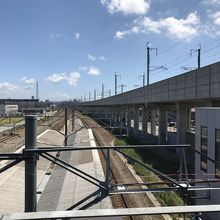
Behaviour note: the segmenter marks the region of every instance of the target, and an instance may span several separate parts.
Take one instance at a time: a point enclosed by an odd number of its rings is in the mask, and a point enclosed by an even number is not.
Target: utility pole
[[[94,102],[96,99],[96,89],[94,89]]]
[[[192,56],[192,53],[195,52],[197,53],[197,57],[198,69],[200,69],[201,65],[201,44],[199,44],[199,48],[197,49],[191,49],[190,52],[190,56]]]
[[[89,101],[91,101],[91,93],[89,91]]]
[[[158,48],[150,48],[149,45],[149,41],[147,44],[147,85],[149,85],[150,75],[150,51],[155,50],[156,52],[156,56],[158,52]]]
[[[36,81],[36,99],[39,99],[39,94],[38,81]]]
[[[117,95],[117,85],[118,87],[117,82],[117,77],[121,75],[118,75],[115,71],[115,95]]]
[[[139,76],[143,78],[143,88],[145,85],[145,73],[142,73],[144,74]]]
[[[75,111],[76,110],[72,109],[72,131],[74,131],[75,127]]]
[[[64,125],[64,134],[65,132],[64,136],[65,134],[64,146],[67,146],[67,108],[65,108],[65,114],[64,118],[65,116],[64,122],[65,120]]]
[[[104,84],[102,82],[102,90],[101,97],[103,100],[104,96]]]
[[[111,95],[111,89],[109,89],[108,93],[109,91],[109,98]]]
[[[86,95],[84,95],[84,100],[86,103]]]
[[[127,86],[123,84],[122,84],[118,86],[122,87],[121,88],[121,93],[123,93],[123,88]]]

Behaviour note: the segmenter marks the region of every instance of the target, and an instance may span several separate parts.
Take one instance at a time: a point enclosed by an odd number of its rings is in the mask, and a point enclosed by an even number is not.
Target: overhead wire
[[[180,68],[181,67],[177,67],[177,65],[178,65],[191,58],[190,57],[190,56],[186,58],[177,63],[174,64],[176,65],[168,69],[169,71],[168,75],[169,73],[169,75],[174,71],[170,72],[170,70],[174,68],[174,70],[176,70]],[[216,46],[209,49],[201,53],[201,55],[203,55],[208,52],[220,47],[220,45],[216,45]],[[156,73],[151,77],[155,78],[155,75],[157,78],[157,74],[158,75],[162,72],[163,72],[163,70]],[[203,48],[207,46],[208,45],[212,45],[209,43],[205,45],[204,44]],[[180,73],[186,72],[187,71],[184,71]],[[216,54],[215,55],[215,56],[219,54],[218,53]],[[218,40],[214,41],[217,42],[217,41]],[[185,54],[184,58],[186,56]],[[191,61],[190,64],[192,63]],[[167,65],[166,63],[165,65]]]
[[[146,58],[146,53],[143,53],[145,54],[145,58],[141,59],[138,58],[143,57],[143,54],[138,51],[134,56],[131,56],[131,61],[129,62],[126,60],[125,59],[126,65],[126,70],[128,67],[129,69],[130,70],[126,73],[126,71],[120,71],[120,75],[121,74],[125,73],[126,75],[126,79],[128,79],[132,77],[137,77],[137,71],[145,71],[146,67],[146,62],[145,64]],[[167,71],[162,70],[158,72],[154,73],[155,74],[150,77],[153,78],[163,72],[169,75],[175,70],[179,69],[180,67],[176,66],[178,65],[185,62],[186,60],[190,59],[189,53],[185,54],[185,55],[178,58],[173,59],[164,64],[163,66],[169,65],[170,67],[171,63],[173,66],[168,68],[170,69]],[[194,34],[192,34],[190,35],[184,39],[177,42],[173,44],[167,48],[158,53],[158,56],[164,55],[165,54],[185,41],[189,40]],[[216,39],[201,47],[203,49],[212,44],[219,41],[220,39]],[[133,67],[133,63],[137,63],[137,59],[139,64],[140,63],[142,62],[142,64],[137,67],[137,66],[133,69],[129,68],[132,64]],[[196,1],[188,8],[193,8],[195,4],[197,4],[200,2]],[[218,47],[214,47],[207,50],[205,51],[207,52],[211,51],[213,49],[220,47],[220,46],[216,46]],[[206,9],[199,13],[199,14],[201,17],[205,11],[206,13]],[[199,33],[203,30],[201,29],[197,31]],[[154,59],[156,58],[152,58],[152,61],[156,60]],[[214,54],[212,57],[217,55],[218,54]],[[141,40],[144,41],[145,39]],[[205,52],[201,53],[204,54],[204,53]],[[129,65],[126,64],[130,63],[129,64]],[[172,70],[171,72],[169,71]]]

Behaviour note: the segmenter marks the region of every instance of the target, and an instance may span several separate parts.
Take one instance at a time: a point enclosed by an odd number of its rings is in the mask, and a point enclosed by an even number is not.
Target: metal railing
[[[0,160],[8,160],[12,161],[0,168],[0,173],[1,173],[16,165],[22,161],[25,161],[25,212],[36,212],[37,208],[36,186],[37,166],[37,162],[40,156],[63,168],[94,185],[98,187],[96,200],[99,201],[107,196],[117,194],[139,193],[148,192],[162,192],[177,191],[183,195],[188,195],[191,191],[216,190],[220,189],[219,187],[205,186],[193,186],[188,178],[188,172],[187,168],[185,150],[190,149],[196,153],[205,156],[210,161],[219,165],[220,163],[193,149],[188,145],[143,145],[109,146],[92,147],[90,146],[78,147],[69,147],[63,146],[59,147],[55,146],[41,147],[36,147],[37,133],[36,129],[37,125],[37,120],[36,116],[25,116],[25,149],[20,153],[6,153],[0,154]],[[153,183],[139,183],[139,185],[151,186],[162,185],[160,188],[156,187],[135,189],[128,188],[135,183],[117,184],[112,181],[110,173],[110,164],[111,162],[110,151],[115,151],[124,156],[128,160],[140,165],[144,168],[159,176],[162,181]],[[186,177],[183,181],[182,177],[179,181],[163,173],[149,165],[127,154],[123,149],[145,149],[168,148],[172,149],[181,148],[180,173]],[[201,206],[188,206],[180,207],[160,208],[132,209],[117,211],[112,211],[109,215],[109,211],[102,210],[96,211],[89,210],[86,215],[76,211],[66,212],[48,212],[47,216],[51,219],[62,218],[71,218],[83,215],[84,217],[111,216],[138,215],[146,215],[172,213],[201,212],[213,212],[220,211],[220,205],[210,206],[209,208]],[[105,151],[106,161],[105,181],[101,180],[83,171],[59,158],[52,155],[51,152],[80,151],[87,151],[90,150],[101,150]],[[30,214],[18,214],[23,219],[45,219],[45,213],[40,213],[32,214],[30,218],[29,218]],[[12,215],[6,215],[1,219],[20,219],[12,214]],[[86,200],[86,198],[71,207],[75,208]]]

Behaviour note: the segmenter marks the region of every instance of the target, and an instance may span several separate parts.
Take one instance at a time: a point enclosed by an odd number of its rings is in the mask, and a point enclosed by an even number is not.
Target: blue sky
[[[114,93],[114,73],[116,72],[121,75],[118,84],[125,84],[124,92],[130,90],[142,84],[140,75],[146,72],[146,43],[150,42],[150,47],[158,48],[158,56],[155,55],[155,51],[151,51],[151,66],[165,66],[167,70],[160,69],[155,71],[151,71],[150,83],[152,83],[187,71],[181,67],[195,68],[197,64],[197,53],[193,52],[190,57],[190,49],[197,49],[201,43],[201,66],[220,61],[220,0],[137,0],[31,0],[0,0],[0,25],[1,29],[0,40],[0,98],[29,98],[35,94],[35,85],[37,80],[39,85],[40,99],[61,100],[66,100],[75,98],[88,97],[90,91],[92,99],[95,88],[99,97],[103,83],[107,95],[107,89]]]

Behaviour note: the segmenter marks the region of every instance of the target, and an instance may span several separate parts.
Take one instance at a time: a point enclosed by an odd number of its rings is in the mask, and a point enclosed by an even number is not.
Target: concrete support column
[[[188,122],[189,117],[188,116],[188,105],[184,103],[177,103],[177,144],[186,144],[186,133]]]
[[[166,144],[167,130],[167,117],[166,110],[162,108],[159,108],[159,144]]]
[[[117,120],[116,113],[116,109],[113,109],[113,118],[115,124]]]
[[[111,108],[110,107],[109,116],[112,120],[113,118],[113,109]]]
[[[156,111],[157,110],[153,109],[151,111],[151,133],[152,135],[156,135]]]
[[[122,107],[121,109],[120,120],[122,126],[125,126],[125,109]]]
[[[131,110],[129,107],[127,110],[127,126],[129,130],[131,127]]]
[[[105,117],[103,118],[108,118],[108,108],[105,108]]]
[[[142,131],[144,134],[148,133],[148,127],[149,115],[149,111],[145,108],[143,106],[142,111],[143,112],[142,119]]]
[[[111,112],[112,118],[111,116],[113,124],[115,124],[115,113],[113,108]]]
[[[133,130],[135,135],[138,134],[139,128],[139,107],[136,107],[135,105],[134,110],[134,129]]]
[[[116,114],[116,121],[119,125],[120,123],[121,117],[120,119],[121,115],[121,109],[117,109]]]

